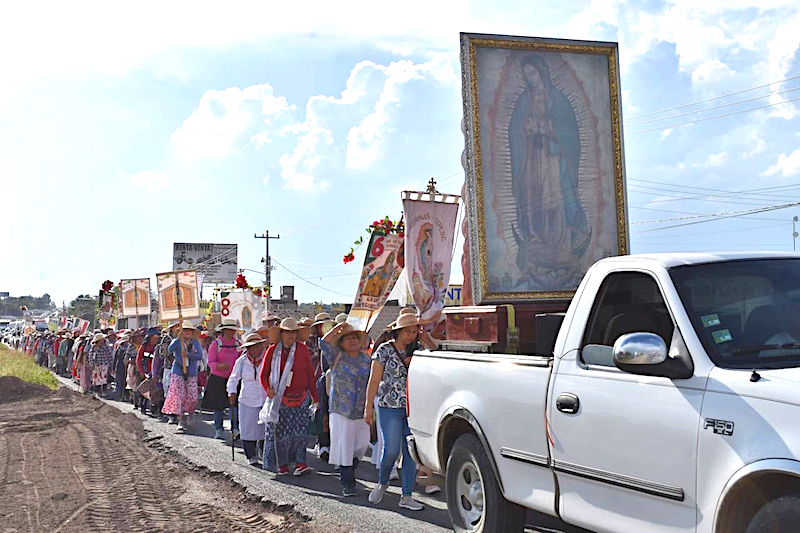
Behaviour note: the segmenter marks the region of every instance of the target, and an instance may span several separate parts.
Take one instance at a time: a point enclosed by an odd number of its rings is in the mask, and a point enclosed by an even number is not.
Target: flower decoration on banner
[[[394,222],[390,220],[388,216],[383,219],[374,221],[366,230],[368,234],[387,235],[393,234],[404,238],[405,225],[402,218],[398,221]],[[355,260],[354,252],[363,244],[364,238],[362,234],[354,243],[354,247],[351,247],[349,252],[343,256],[343,263],[347,264]]]
[[[105,280],[102,285],[102,289],[104,292],[108,292],[112,290],[114,283],[109,280]]]

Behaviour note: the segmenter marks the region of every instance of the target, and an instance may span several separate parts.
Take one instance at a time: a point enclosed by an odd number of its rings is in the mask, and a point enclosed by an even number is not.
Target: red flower
[[[350,252],[343,257],[343,263],[346,264],[350,262],[354,261],[355,258],[353,252]]]
[[[398,231],[398,236],[402,238],[404,237],[404,233],[405,232],[401,231],[399,233]]]

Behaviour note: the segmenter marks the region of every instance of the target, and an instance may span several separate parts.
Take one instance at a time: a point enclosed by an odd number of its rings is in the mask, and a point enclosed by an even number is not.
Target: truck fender
[[[766,503],[783,496],[800,493],[800,461],[788,459],[764,459],[746,465],[733,474],[725,486],[717,503],[712,530],[719,533],[742,532],[746,529],[748,520]]]
[[[440,463],[443,474],[446,467],[450,451],[456,438],[448,438],[447,431],[449,426],[455,421],[460,421],[469,425],[480,441],[485,451],[494,474],[502,493],[505,494],[503,483],[498,467],[484,432],[474,415],[466,408],[459,406],[452,406],[446,410],[441,419],[437,438]]]

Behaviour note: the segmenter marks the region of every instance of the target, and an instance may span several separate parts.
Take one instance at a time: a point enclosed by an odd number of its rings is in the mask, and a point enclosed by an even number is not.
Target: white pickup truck
[[[626,256],[601,260],[589,270],[576,292],[557,335],[552,355],[511,355],[449,351],[417,351],[412,359],[408,380],[410,448],[415,459],[446,478],[447,503],[453,527],[456,532],[513,533],[523,531],[527,508],[561,518],[566,523],[595,531],[622,533],[697,532],[800,532],[800,254],[687,254]]]

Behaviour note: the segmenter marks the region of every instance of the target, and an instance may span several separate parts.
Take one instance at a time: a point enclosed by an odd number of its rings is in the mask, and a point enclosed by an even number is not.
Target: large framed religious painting
[[[461,34],[467,204],[469,220],[470,272],[474,303],[571,298],[588,268],[601,258],[628,253],[628,234],[617,43]]]

